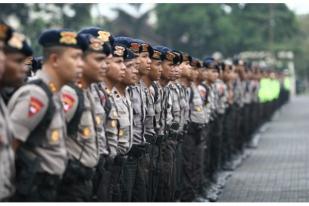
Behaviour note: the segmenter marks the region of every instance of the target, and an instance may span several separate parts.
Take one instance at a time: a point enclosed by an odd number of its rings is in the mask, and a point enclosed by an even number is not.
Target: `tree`
[[[158,19],[157,32],[164,37],[166,45],[175,48],[191,52],[194,55],[202,57],[215,51],[220,51],[226,56],[230,56],[236,53],[247,50],[268,50],[275,51],[279,49],[296,49],[294,44],[288,42],[296,42],[299,29],[296,17],[293,12],[289,10],[285,4],[158,4],[156,8]],[[228,12],[225,7],[230,7]]]

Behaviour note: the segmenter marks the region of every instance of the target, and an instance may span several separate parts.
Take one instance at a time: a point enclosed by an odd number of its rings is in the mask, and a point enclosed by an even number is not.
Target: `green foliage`
[[[37,40],[41,32],[46,29],[54,27],[69,28],[77,31],[83,27],[90,25],[92,21],[90,11],[92,4],[1,4],[1,11],[0,15],[1,19],[8,20],[9,16],[14,16],[20,24],[20,28],[15,28],[22,32],[31,40],[31,44],[34,50],[34,55],[41,55],[41,48],[38,44]],[[31,14],[39,12],[46,16],[49,16],[49,18],[42,18],[42,15],[37,17],[31,17],[30,13]],[[69,16],[65,10],[70,10],[70,14]]]
[[[275,51],[278,49],[294,49],[295,45],[288,42],[294,42],[299,32],[299,26],[293,12],[289,10],[285,4],[246,4],[244,5],[236,4],[158,4],[156,8],[158,19],[157,31],[159,35],[165,36],[165,44],[182,50],[189,51],[194,55],[202,57],[215,51],[219,51],[228,56],[247,50],[268,50]],[[230,12],[223,7],[228,5]],[[186,41],[182,41],[184,37],[188,37]]]
[[[295,61],[298,74],[305,77],[309,77],[309,30],[309,15],[297,18],[293,12],[284,4],[234,4],[236,3],[225,4],[157,4],[154,10],[157,16],[157,24],[152,27],[147,24],[150,11],[137,18],[132,16],[122,9],[116,9],[118,16],[116,20],[111,20],[105,17],[98,17],[94,20],[91,16],[91,9],[95,4],[26,4],[1,4],[1,9],[0,18],[6,20],[10,17],[14,16],[20,24],[20,28],[15,28],[27,35],[31,40],[36,55],[41,55],[41,49],[37,42],[37,38],[42,31],[52,27],[69,28],[77,31],[86,26],[99,26],[113,33],[125,33],[134,37],[148,37],[155,42],[180,50],[189,52],[194,56],[201,58],[216,51],[220,51],[225,57],[233,55],[243,51],[252,50],[265,50],[275,52],[281,50],[292,50],[295,55]],[[137,12],[141,9],[141,4],[130,4]],[[39,13],[41,15],[32,15]]]

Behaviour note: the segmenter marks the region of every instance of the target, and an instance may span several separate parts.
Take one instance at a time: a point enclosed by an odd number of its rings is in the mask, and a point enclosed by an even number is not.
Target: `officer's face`
[[[115,82],[118,82],[122,81],[123,78],[125,78],[125,72],[126,66],[125,68],[123,57],[113,57],[109,59],[108,58],[107,63],[108,68],[107,70],[106,77],[111,80]]]
[[[122,80],[122,81],[124,84],[128,86],[136,84],[138,81],[138,71],[136,67],[136,59],[132,59],[134,60],[125,61],[126,70],[125,71],[125,77],[127,77]]]
[[[5,65],[5,71],[4,71],[2,80],[4,85],[7,86],[14,87],[18,87],[22,85],[26,77],[27,69],[26,65],[25,64],[26,57],[24,54],[20,53],[8,53],[6,54]]]
[[[198,71],[198,79],[199,81],[203,81],[204,79],[204,72],[205,70],[201,68],[199,68]]]
[[[179,75],[178,73],[178,77],[179,79],[182,75],[183,69],[182,64],[179,64],[178,67],[178,71]]]
[[[223,79],[227,81],[229,81],[231,78],[231,73],[232,73],[230,69],[226,66],[225,70],[223,72]]]
[[[165,59],[162,63],[162,74],[161,74],[164,79],[166,79],[171,80],[172,78],[173,67],[172,69],[173,63],[170,61],[166,61]]]
[[[82,77],[83,68],[84,66],[84,62],[82,58],[82,50],[75,48],[67,47],[69,48],[65,48],[61,54],[57,55],[57,57],[54,62],[54,65],[59,75],[58,75],[61,80],[63,84],[76,81]]]
[[[193,81],[194,79],[194,74],[193,67],[191,67],[190,70],[189,69],[187,75],[188,73],[188,79],[189,81]]]
[[[140,53],[140,54],[138,58],[139,60],[139,71],[140,75],[144,75],[148,74],[150,70],[151,60],[149,57],[149,53],[147,52],[144,52]]]
[[[1,79],[4,72],[5,67],[4,63],[5,65],[5,55],[3,49],[4,51],[4,42],[2,41],[0,41],[0,79]]]
[[[106,75],[107,65],[105,61],[106,57],[106,55],[102,53],[92,52],[83,57],[84,61],[83,78],[87,79],[89,83],[102,81],[104,76]]]
[[[191,66],[189,61],[185,61],[184,63],[183,61],[180,65],[181,78],[182,77],[187,78],[191,78],[189,76],[191,75],[191,71],[189,70],[191,70]]]
[[[219,78],[219,72],[216,70],[212,70],[213,78],[214,82],[215,81]]]
[[[180,76],[180,74],[179,65],[173,65],[172,68],[173,68],[172,72],[173,76],[172,74],[172,80],[175,80],[179,78]]]
[[[207,77],[208,81],[210,81],[212,83],[216,81],[218,78],[219,74],[217,70],[215,69],[209,69],[208,72],[208,76],[207,74],[208,79]]]
[[[201,72],[201,80],[203,81],[207,79],[208,72],[206,71],[208,70],[203,69]]]
[[[192,81],[196,81],[198,78],[199,73],[197,68],[194,68],[191,73],[192,77]]]
[[[153,81],[158,81],[160,79],[162,71],[162,64],[161,66],[162,61],[160,60],[152,60],[151,65],[151,69],[148,75],[149,75],[150,79]]]

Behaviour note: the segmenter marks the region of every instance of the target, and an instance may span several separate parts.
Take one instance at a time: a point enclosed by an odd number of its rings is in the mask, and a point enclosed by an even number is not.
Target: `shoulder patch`
[[[43,101],[41,101],[35,97],[31,97],[29,107],[28,113],[28,117],[32,117],[33,116],[39,112],[40,112],[44,105],[42,102]]]
[[[75,101],[74,97],[69,94],[65,93],[62,96],[62,102],[64,107],[64,111],[66,112],[70,110],[73,106],[75,102]]]

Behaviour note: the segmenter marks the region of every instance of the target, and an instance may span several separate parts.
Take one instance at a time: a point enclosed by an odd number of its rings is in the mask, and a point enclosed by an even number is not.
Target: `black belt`
[[[87,180],[92,179],[93,176],[95,172],[95,168],[85,167],[87,166],[82,165],[79,161],[75,160],[69,160],[68,165],[66,171],[67,174],[66,175],[74,176],[75,177],[82,178]]]
[[[129,152],[128,151],[128,156],[132,156],[137,158],[147,153],[149,148],[148,144],[133,144]]]
[[[147,142],[148,143],[153,144],[157,144],[157,136],[155,135],[150,135],[146,134],[144,135]]]
[[[54,186],[56,187],[60,182],[61,178],[59,175],[53,175],[46,172],[38,172],[36,175],[36,179],[41,183],[45,185]]]

